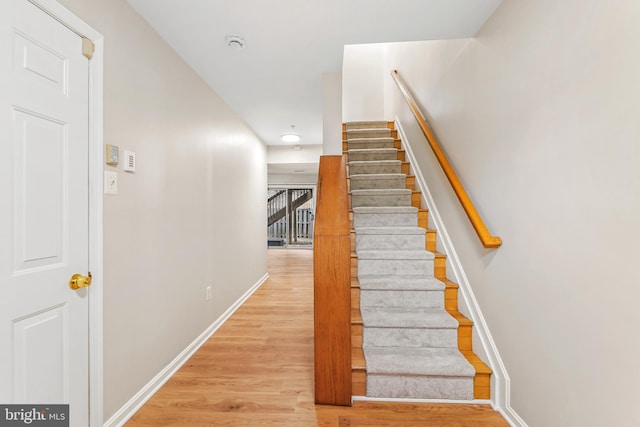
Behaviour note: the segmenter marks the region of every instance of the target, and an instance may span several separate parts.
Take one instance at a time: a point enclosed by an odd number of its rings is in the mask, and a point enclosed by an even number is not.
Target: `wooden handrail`
[[[344,156],[320,156],[314,238],[314,343],[315,403],[322,404],[350,406],[352,393],[351,372],[351,314],[350,265],[351,249],[346,164]]]
[[[392,70],[391,74],[407,102],[436,157],[461,204],[484,247],[489,248],[498,248],[502,243],[500,237],[491,235],[458,177],[439,144],[437,139],[429,126],[411,94],[396,70]]]

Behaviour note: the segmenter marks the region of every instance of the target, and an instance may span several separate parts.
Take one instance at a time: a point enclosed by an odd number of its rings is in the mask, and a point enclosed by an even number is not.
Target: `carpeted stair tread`
[[[418,226],[418,209],[407,204],[395,206],[369,206],[353,207],[353,227],[374,226],[387,226],[391,225],[404,226]]]
[[[389,195],[395,195],[399,194],[404,195],[411,195],[412,190],[408,189],[364,189],[362,190],[352,190],[351,193],[353,195],[364,195],[368,196]],[[357,207],[353,208],[356,209]]]
[[[397,290],[418,291],[422,290],[427,291],[445,291],[445,284],[439,280],[432,277],[398,276],[359,276],[358,281],[361,290]]]
[[[388,179],[386,180],[398,178],[406,179],[406,175],[399,173],[389,173],[375,174],[353,174],[348,177],[352,180],[359,180]]]
[[[406,175],[396,173],[382,174],[375,174],[354,174],[350,176],[352,190],[365,189],[406,189]]]
[[[369,160],[361,161],[350,161],[349,164],[350,167],[354,166],[366,165],[370,166],[377,165],[394,165],[398,164],[399,166],[402,162],[399,160],[395,159],[393,160],[375,160],[367,161]]]
[[[375,160],[373,161],[351,161],[348,163],[349,169],[349,176],[353,175],[376,174],[397,174],[401,173],[402,162],[399,160]]]
[[[387,136],[385,137],[375,137],[355,138],[351,138],[346,141],[348,150],[359,149],[389,148],[395,148],[395,140],[391,137]]]
[[[396,227],[382,226],[380,227],[358,227],[356,230],[357,234],[364,235],[426,235],[426,229],[419,227]]]
[[[346,131],[347,137],[347,141],[354,138],[379,137],[389,137],[391,134],[391,129],[387,128],[369,128],[367,129],[347,129]]]
[[[457,349],[445,348],[365,347],[364,351],[367,368],[367,372],[371,374],[426,376],[448,376],[472,377],[476,374],[473,367]]]
[[[348,150],[350,156],[354,154],[392,154],[397,155],[398,150],[395,148],[370,148],[366,149],[362,148],[364,149],[356,149]],[[350,141],[353,142],[353,140]]]
[[[349,151],[348,160],[351,161],[370,161],[393,160],[399,160],[397,152],[393,153],[385,152],[369,152],[353,153],[353,150]],[[361,151],[369,151],[367,150],[358,150]]]
[[[348,157],[349,161],[364,161],[387,160],[398,160],[398,150],[395,148],[375,148],[371,149],[354,149],[348,150]]]
[[[442,308],[437,308],[427,309],[423,308],[417,309],[394,307],[396,308],[377,307],[373,308],[361,308],[361,314],[364,327],[391,328],[414,328],[437,329],[457,329],[459,323]]]
[[[402,163],[400,160],[378,160],[374,161],[353,161],[349,162],[349,176],[353,175],[368,174],[396,174],[401,173]]]
[[[357,251],[364,250],[424,250],[426,243],[426,230],[417,226],[409,227],[359,227],[355,229],[355,242]]]
[[[359,260],[434,260],[434,254],[425,250],[363,250],[361,251],[356,251]]]
[[[411,190],[394,188],[396,189],[371,189],[351,190],[351,202],[353,207],[370,206],[411,206],[411,200],[412,194]]]
[[[351,210],[356,214],[409,214],[418,213],[418,209],[416,207],[408,206],[376,206],[374,207],[355,207]]]
[[[436,309],[434,308],[444,309],[444,290],[414,290],[400,289],[396,290],[392,289],[360,289],[360,308],[393,308]]]
[[[361,137],[353,136],[346,140],[347,143],[362,144],[372,143],[379,142],[389,142],[394,143],[395,139],[390,136],[383,136],[367,137],[369,136]],[[379,148],[384,148],[382,147],[378,147],[372,146],[368,149]],[[395,148],[393,147],[387,147],[390,148]],[[367,149],[365,148],[359,148],[362,149]]]
[[[388,122],[384,121],[353,121],[351,122],[346,122],[345,124],[347,130],[360,129],[385,128],[388,128]]]

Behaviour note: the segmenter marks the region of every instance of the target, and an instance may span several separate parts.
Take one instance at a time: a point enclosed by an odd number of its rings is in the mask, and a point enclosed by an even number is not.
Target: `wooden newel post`
[[[320,160],[314,240],[314,343],[315,365],[315,403],[320,404],[351,406],[351,352],[350,237],[349,212],[345,159],[341,156],[322,156]]]

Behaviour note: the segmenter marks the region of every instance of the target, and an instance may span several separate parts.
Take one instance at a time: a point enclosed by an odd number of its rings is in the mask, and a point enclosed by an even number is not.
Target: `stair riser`
[[[442,399],[469,400],[473,399],[473,377],[439,377],[417,376],[367,374],[367,396],[372,397],[401,398],[434,399]]]
[[[405,189],[405,179],[402,175],[398,177],[391,177],[387,178],[371,177],[372,178],[364,177],[358,177],[357,179],[353,177],[350,180],[351,190],[370,189]]]
[[[366,396],[366,372],[362,371],[352,371],[352,396]]]
[[[363,214],[357,213],[354,214],[353,223],[354,228],[373,226],[388,226],[392,225],[403,226],[417,226],[418,222],[418,214]]]
[[[358,138],[372,138],[391,137],[391,130],[387,128],[379,128],[377,129],[355,129],[346,131],[347,135],[347,139]]]
[[[442,329],[418,328],[385,328],[369,327],[365,325],[363,329],[363,347],[402,347],[406,348],[417,347],[457,348],[457,332],[456,328]]]
[[[372,260],[364,259],[358,259],[358,274],[363,276],[376,275],[386,275],[425,276],[433,276],[433,268],[434,264],[433,260],[394,260],[376,259]]]
[[[370,234],[362,235],[356,234],[356,250],[374,250],[378,249],[383,250],[394,250],[398,249],[409,250],[419,250],[425,248],[425,235],[416,234],[406,235],[368,235]]]
[[[411,194],[407,194],[375,195],[376,196],[368,195],[360,195],[352,194],[352,207],[374,207],[385,206],[390,207],[407,206],[411,206]]]
[[[392,161],[394,162],[379,164],[374,162],[354,163],[356,164],[349,163],[349,175],[364,174],[401,174],[401,162],[397,161]],[[403,185],[398,188],[405,188],[405,185]]]
[[[391,307],[408,308],[444,308],[444,291],[420,291],[398,290],[370,290],[360,289],[360,307],[365,308],[372,307],[393,308]]]
[[[347,150],[362,149],[390,148],[395,148],[395,141],[391,138],[387,138],[383,139],[375,139],[356,141],[347,141]]]

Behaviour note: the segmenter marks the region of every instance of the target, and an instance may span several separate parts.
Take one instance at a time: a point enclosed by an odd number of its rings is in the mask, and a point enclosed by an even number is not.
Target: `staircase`
[[[352,362],[353,394],[384,398],[448,399],[465,400],[490,398],[490,369],[472,351],[471,334],[472,322],[457,311],[457,284],[446,279],[446,256],[436,252],[436,232],[427,228],[428,212],[421,208],[421,193],[414,188],[415,184],[392,122],[352,122],[345,125],[343,135],[344,150],[347,154],[352,215],[352,297]]]

